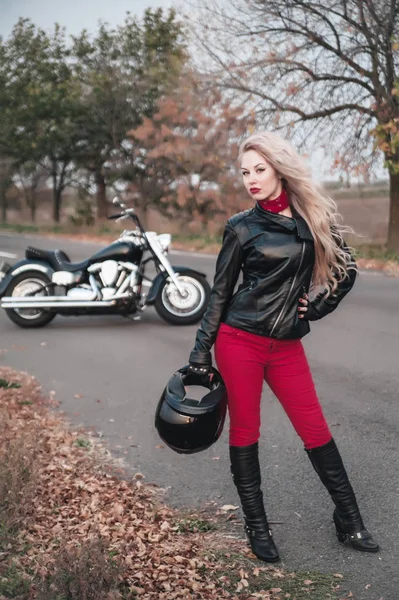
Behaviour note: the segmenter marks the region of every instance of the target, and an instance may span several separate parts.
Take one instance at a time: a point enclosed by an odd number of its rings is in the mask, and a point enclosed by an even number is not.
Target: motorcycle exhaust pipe
[[[3,297],[2,302],[13,303],[19,306],[22,303],[31,305],[41,305],[47,302],[58,303],[70,302],[73,303],[86,302],[90,302],[95,301],[97,296],[92,295],[83,299],[75,298],[76,299],[66,296],[19,296]]]
[[[81,300],[67,300],[59,299],[55,301],[50,297],[48,297],[44,300],[39,302],[35,299],[37,301],[32,301],[21,299],[21,300],[11,297],[4,297],[0,303],[0,308],[9,309],[35,308],[39,309],[59,308],[84,308],[107,307],[114,306],[116,299],[110,300],[83,301]]]

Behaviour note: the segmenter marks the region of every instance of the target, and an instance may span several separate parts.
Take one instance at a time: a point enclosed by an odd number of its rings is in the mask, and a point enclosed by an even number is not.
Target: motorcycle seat
[[[91,260],[87,259],[78,263],[71,263],[71,262],[68,256],[64,251],[57,249],[53,251],[48,251],[28,246],[25,252],[25,257],[28,259],[38,259],[49,263],[52,268],[56,271],[63,271],[74,272],[83,270],[87,268]]]

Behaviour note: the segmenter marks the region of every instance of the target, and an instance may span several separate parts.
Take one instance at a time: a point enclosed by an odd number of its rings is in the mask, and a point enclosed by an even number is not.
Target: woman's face
[[[244,185],[250,195],[257,201],[269,199],[272,200],[276,198],[281,194],[282,188],[282,182],[277,172],[259,153],[254,150],[249,150],[243,154],[241,168]]]

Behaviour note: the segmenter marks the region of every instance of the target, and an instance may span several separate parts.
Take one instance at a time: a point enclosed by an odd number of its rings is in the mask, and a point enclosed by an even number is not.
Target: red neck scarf
[[[272,200],[267,199],[265,200],[258,201],[258,205],[263,209],[274,213],[278,213],[284,210],[289,207],[288,195],[285,189],[283,189],[280,195],[276,198]]]

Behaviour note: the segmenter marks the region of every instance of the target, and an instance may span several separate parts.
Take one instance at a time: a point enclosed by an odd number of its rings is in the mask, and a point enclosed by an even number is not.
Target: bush
[[[75,214],[69,216],[69,219],[72,224],[76,226],[90,226],[94,225],[95,221],[94,211],[93,200],[89,193],[83,188],[79,188],[78,193],[75,209]]]
[[[31,512],[32,502],[35,492],[36,478],[37,474],[36,465],[36,453],[34,449],[34,441],[33,436],[28,439],[11,439],[3,442],[0,454],[0,534],[2,543],[9,541]],[[3,413],[0,417],[3,428],[7,426],[8,418]]]
[[[66,545],[60,549],[55,563],[53,572],[39,585],[37,600],[121,600],[123,596],[118,590],[119,584],[122,578],[121,573],[122,568],[116,558],[112,558],[102,538],[98,537],[79,546],[75,545]]]

